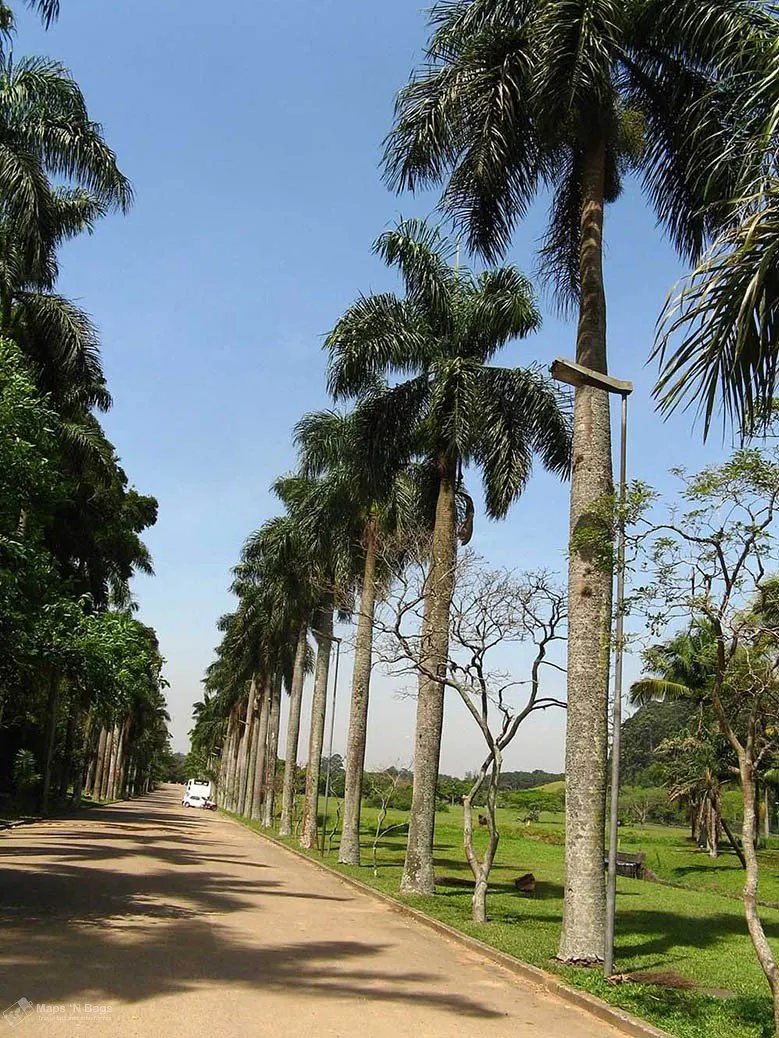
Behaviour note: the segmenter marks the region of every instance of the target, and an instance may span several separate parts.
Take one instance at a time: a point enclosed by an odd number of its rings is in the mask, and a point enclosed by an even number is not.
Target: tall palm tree
[[[280,835],[291,835],[304,677],[310,668],[307,635],[309,620],[315,598],[311,582],[312,564],[305,554],[306,545],[293,515],[287,514],[270,520],[246,541],[242,555],[242,565],[249,571],[262,574],[268,592],[273,625],[282,641],[286,638],[285,648],[292,653],[291,672],[288,676],[289,704],[280,826]]]
[[[329,410],[306,415],[297,425],[295,434],[302,470],[311,476],[326,476],[351,504],[360,538],[354,548],[362,558],[357,629],[353,666],[349,724],[345,760],[345,779],[342,832],[339,849],[339,862],[360,865],[360,825],[375,611],[377,596],[384,575],[382,549],[386,552],[402,533],[420,519],[417,508],[419,495],[408,470],[402,468],[406,457],[401,453],[384,459],[378,468],[366,457],[360,409],[347,414]],[[392,441],[387,441],[387,450],[392,450]]]
[[[576,360],[590,369],[607,372],[606,302],[602,270],[604,207],[619,197],[626,172],[636,170],[660,221],[684,257],[698,257],[710,232],[727,216],[736,174],[729,163],[715,163],[731,130],[732,91],[748,93],[765,63],[776,25],[764,5],[745,0],[444,0],[433,7],[426,63],[397,98],[395,125],[386,142],[385,169],[389,183],[400,190],[445,183],[442,208],[464,227],[469,245],[491,259],[506,250],[516,225],[541,187],[552,189],[553,197],[542,267],[562,302],[578,308]],[[603,955],[605,916],[603,861],[607,743],[608,658],[612,609],[612,572],[594,561],[586,547],[594,534],[610,540],[611,534],[596,506],[613,492],[609,406],[606,392],[587,386],[576,388],[570,513],[565,913],[559,955],[567,961],[598,961]]]
[[[457,515],[456,496],[464,465],[474,464],[482,472],[487,512],[493,518],[502,517],[526,484],[535,452],[549,470],[567,475],[570,455],[570,430],[557,393],[536,370],[493,367],[490,362],[502,346],[537,329],[540,320],[527,279],[511,266],[476,275],[448,263],[452,251],[438,231],[419,221],[407,221],[378,238],[375,248],[387,263],[399,270],[405,286],[405,298],[389,294],[362,297],[344,315],[326,341],[330,351],[329,388],[336,399],[368,393],[359,408],[370,461],[380,473],[388,458],[418,455],[436,470],[436,504],[423,622],[424,665],[419,678],[413,796],[402,890],[420,893],[434,893],[433,848],[436,788],[443,716],[444,686],[437,676],[448,659],[449,622],[456,551]],[[382,380],[399,376],[406,378],[391,387]],[[387,449],[387,439],[395,440],[392,451]]]
[[[306,560],[310,560],[310,578],[312,591],[311,626],[317,645],[302,820],[299,839],[301,846],[308,848],[316,846],[318,818],[319,785],[324,734],[330,662],[334,639],[334,611],[348,606],[358,564],[359,516],[355,511],[353,498],[341,480],[327,477],[316,479],[301,472],[278,479],[273,487],[297,525]]]

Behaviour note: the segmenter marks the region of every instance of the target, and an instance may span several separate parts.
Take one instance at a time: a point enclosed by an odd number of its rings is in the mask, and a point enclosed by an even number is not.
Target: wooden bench
[[[618,851],[617,856],[617,875],[638,879],[643,878],[645,867],[646,855],[643,851],[634,853],[622,851]],[[608,869],[608,856],[604,860],[604,867]]]

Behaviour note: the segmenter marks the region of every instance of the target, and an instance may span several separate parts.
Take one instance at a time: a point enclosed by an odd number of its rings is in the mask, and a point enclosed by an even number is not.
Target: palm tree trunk
[[[92,768],[91,755],[90,751],[93,738],[93,720],[91,707],[87,714],[81,744],[81,749],[78,759],[78,766],[74,774],[74,784],[71,803],[78,804],[81,800],[85,787],[85,783],[88,784]]]
[[[263,682],[262,697],[258,725],[258,739],[255,763],[255,773],[250,818],[257,821],[261,820],[262,806],[262,799],[264,791],[265,760],[267,748],[267,735],[270,711],[271,691],[271,678],[265,678]]]
[[[282,676],[280,672],[274,680],[267,735],[267,746],[265,766],[265,791],[262,822],[263,828],[271,828],[273,823],[273,815],[275,795],[276,771],[279,738],[282,682]]]
[[[121,728],[117,751],[114,783],[112,795],[112,799],[120,799],[123,795],[125,786],[126,758],[127,745],[129,740],[132,721],[130,716],[127,716]]]
[[[120,737],[120,730],[117,723],[112,729],[111,750],[106,773],[105,788],[105,794],[104,799],[109,800],[114,799],[115,785],[116,767],[118,756]]]
[[[253,713],[251,725],[251,739],[248,756],[245,795],[244,815],[251,812],[251,807],[253,800],[253,794],[256,777],[256,761],[258,748],[259,720],[257,708],[258,702],[258,686],[257,674],[252,679],[254,697],[253,702]]]
[[[76,726],[79,712],[74,697],[72,697],[69,706],[64,748],[63,757],[61,764],[57,794],[62,799],[66,797],[73,770]]]
[[[245,722],[243,729],[239,752],[238,768],[239,772],[238,783],[238,814],[244,815],[246,810],[248,778],[248,765],[252,736],[256,687],[255,679],[251,680],[247,704]]]
[[[424,672],[419,675],[413,788],[408,841],[400,890],[407,893],[431,894],[435,892],[433,853],[436,796],[444,704],[444,683],[432,677],[447,667],[449,644],[449,624],[456,558],[456,543],[455,464],[442,462],[432,546],[432,556],[426,583],[421,649]]]
[[[50,792],[52,780],[52,771],[60,689],[60,675],[53,669],[50,674],[49,692],[47,704],[46,721],[44,736],[44,771],[40,805],[42,814],[46,814],[48,810]]]
[[[303,813],[299,845],[305,848],[315,848],[317,839],[317,823],[321,759],[324,737],[327,692],[330,658],[332,643],[330,638],[333,628],[333,611],[332,600],[328,600],[315,616],[317,630],[322,634],[316,635],[318,647],[311,710],[311,718]]]
[[[281,816],[279,830],[279,836],[291,836],[297,772],[297,761],[301,711],[305,671],[305,661],[307,645],[307,621],[303,621],[299,629],[290,695],[287,730],[285,766],[283,784]]]
[[[372,662],[373,631],[376,591],[376,518],[371,518],[366,526],[364,572],[354,660],[349,728],[345,764],[345,778],[343,827],[338,861],[342,863],[360,865],[360,824],[362,789],[366,742],[369,690]]]
[[[603,561],[604,547],[612,543],[611,530],[605,526],[596,509],[613,493],[609,397],[605,391],[585,386],[575,390],[570,517],[567,687],[565,890],[562,932],[558,955],[562,961],[592,963],[603,959],[605,939],[605,884],[604,880],[605,814],[608,726],[608,688],[612,611],[613,566]],[[605,176],[605,147],[601,141],[585,154],[582,187],[580,266],[581,294],[576,356],[578,363],[599,372],[607,371],[605,295],[602,266],[602,242]],[[595,537],[600,542],[593,551]]]
[[[231,709],[228,727],[228,735],[226,747],[224,805],[225,809],[231,812],[234,811],[234,785],[236,761],[236,741],[240,730],[239,711],[237,705]]]
[[[108,790],[108,799],[113,800],[117,799],[118,774],[121,760],[124,728],[117,725],[114,738],[114,750],[112,759]]]
[[[88,790],[94,800],[99,798],[102,781],[105,747],[107,736],[107,729],[103,726],[100,730],[95,762],[94,776]]]
[[[218,783],[218,805],[224,809],[228,809],[229,772],[230,764],[230,750],[232,743],[234,719],[232,711],[228,717],[226,730],[224,740],[221,747]]]
[[[112,724],[107,730],[107,734],[104,749],[103,757],[102,778],[99,793],[99,799],[104,802],[108,797],[108,793],[110,777],[110,766],[113,753],[114,739],[114,727]]]

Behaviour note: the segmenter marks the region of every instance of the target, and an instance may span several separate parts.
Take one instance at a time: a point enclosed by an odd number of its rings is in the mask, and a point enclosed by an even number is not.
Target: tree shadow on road
[[[314,892],[298,879],[285,880],[283,874],[254,871],[267,866],[225,846],[213,855],[214,843],[196,822],[177,822],[175,814],[152,800],[149,804],[134,803],[123,809],[92,809],[87,826],[73,827],[67,821],[19,833],[0,845],[5,867],[0,870],[0,926],[4,937],[0,953],[0,995],[9,1005],[22,994],[33,1002],[72,1002],[85,999],[134,1003],[196,989],[207,982],[219,987],[244,986],[261,991],[288,992],[298,999],[308,997],[349,998],[435,1008],[480,1020],[502,1015],[474,998],[441,989],[439,975],[393,969],[381,963],[381,954],[393,946],[364,940],[259,942],[251,931],[231,924],[236,913],[247,911],[257,915],[257,936],[263,938],[262,911],[277,899],[308,900],[317,912],[337,911],[337,903],[354,902],[356,896]]]

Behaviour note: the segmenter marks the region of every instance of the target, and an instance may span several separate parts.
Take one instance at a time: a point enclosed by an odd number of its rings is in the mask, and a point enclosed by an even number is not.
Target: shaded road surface
[[[164,787],[161,791],[129,803],[91,810],[76,819],[45,822],[0,833],[0,1013],[20,998],[26,999],[13,1033],[21,1038],[49,1035],[174,1036],[306,1036],[450,1038],[608,1038],[617,1032],[522,982],[487,960],[416,924],[228,820],[180,807],[181,787]],[[11,1032],[0,1018],[0,1036]]]

